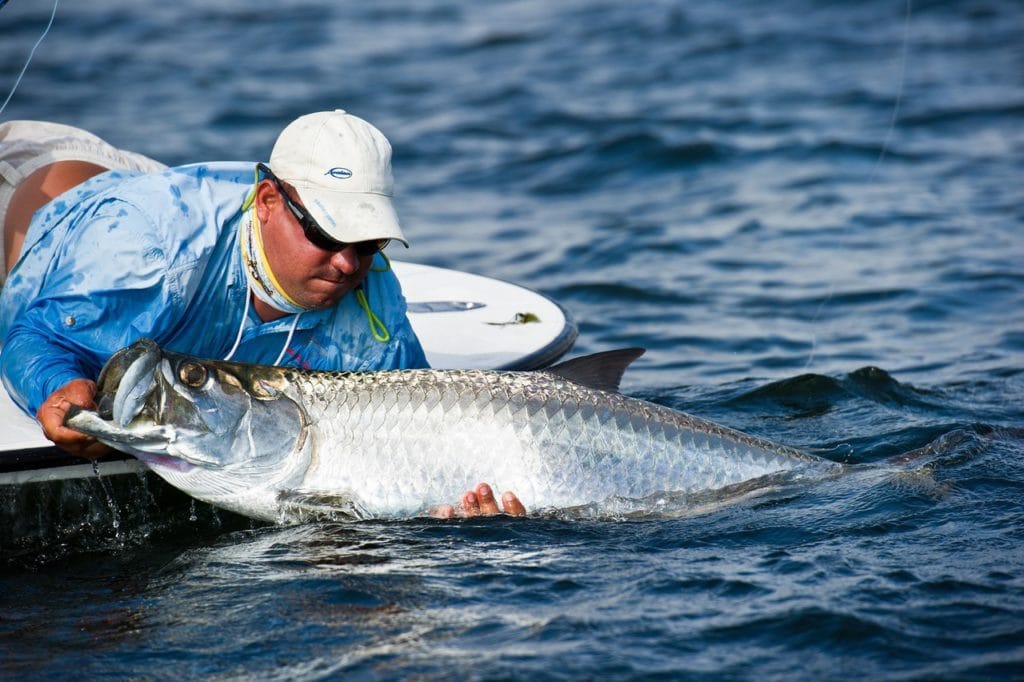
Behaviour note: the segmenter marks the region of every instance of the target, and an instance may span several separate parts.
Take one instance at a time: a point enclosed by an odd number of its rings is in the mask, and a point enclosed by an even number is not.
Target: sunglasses
[[[257,170],[272,181],[290,211],[299,223],[307,240],[319,249],[330,252],[339,252],[351,246],[355,248],[356,253],[360,258],[372,255],[384,249],[391,242],[388,238],[348,243],[336,240],[326,233],[304,207],[296,203],[286,191],[282,183],[264,163],[258,163]]]

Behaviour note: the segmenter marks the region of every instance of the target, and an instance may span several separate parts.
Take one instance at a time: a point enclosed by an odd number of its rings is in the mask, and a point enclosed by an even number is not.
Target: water
[[[164,491],[110,511],[102,490],[61,508],[63,530],[41,549],[1,547],[0,674],[13,678],[451,678],[785,678],[1000,679],[1024,677],[1024,182],[1024,6],[1013,1],[816,3],[531,1],[213,2],[148,3],[106,0],[64,4],[4,116],[65,121],[170,163],[220,159],[266,159],[278,129],[301,112],[340,106],[374,121],[394,142],[399,211],[414,246],[399,257],[525,283],[559,300],[580,322],[579,353],[637,344],[650,350],[626,376],[623,391],[855,465],[849,475],[789,484],[754,497],[675,518],[545,518],[262,527],[171,499],[177,522],[147,510]],[[43,0],[14,0],[0,10],[0,85],[9,88],[53,7]],[[888,459],[920,450],[913,466],[888,467]]]

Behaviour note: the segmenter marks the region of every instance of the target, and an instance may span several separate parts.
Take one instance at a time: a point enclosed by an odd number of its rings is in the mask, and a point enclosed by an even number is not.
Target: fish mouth
[[[166,455],[168,445],[176,440],[178,429],[164,418],[170,410],[173,391],[169,383],[173,378],[170,364],[161,350],[152,340],[144,339],[116,352],[103,368],[99,377],[95,411],[72,406],[65,418],[65,425],[93,436],[109,445],[127,450],[147,462],[149,457],[156,463],[166,467],[181,470],[181,466],[170,463],[173,459]]]
[[[154,451],[165,450],[171,435],[167,427],[149,422],[142,424],[135,423],[130,430],[120,427],[112,420],[104,419],[98,412],[71,405],[64,423],[70,427],[88,434],[113,447],[125,450],[147,465],[156,470],[169,470],[181,473],[186,473],[194,469],[194,465],[182,459]]]
[[[112,421],[123,427],[127,427],[145,408],[147,400],[157,384],[154,371],[162,359],[162,352],[154,341],[143,339],[130,346],[117,351],[108,361],[101,372],[97,384],[97,411],[104,419]]]
[[[168,427],[148,421],[141,423],[137,422],[129,428],[122,427],[112,420],[106,418],[98,412],[71,405],[65,417],[64,423],[69,427],[92,436],[113,447],[123,447],[133,454],[155,449],[164,450],[167,443],[173,440],[174,434]]]
[[[131,346],[118,352],[105,367],[99,381],[104,396],[98,400],[100,416],[123,428],[128,428],[134,425],[145,428],[147,424],[160,425],[171,424],[169,416],[176,413],[175,404],[182,399],[175,391],[175,380],[173,363],[155,343],[145,338]]]

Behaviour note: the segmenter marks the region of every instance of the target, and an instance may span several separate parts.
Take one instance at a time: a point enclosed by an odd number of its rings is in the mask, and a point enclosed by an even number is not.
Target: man
[[[0,189],[0,211],[4,216],[5,270],[11,270],[0,294],[0,373],[12,398],[39,421],[47,437],[60,447],[86,457],[96,453],[94,440],[62,425],[70,404],[93,408],[98,371],[112,352],[145,336],[174,351],[239,361],[352,371],[427,367],[425,356],[408,320],[400,285],[380,251],[393,239],[406,243],[392,204],[391,146],[381,132],[362,119],[340,110],[304,115],[283,129],[266,164],[214,163],[165,168],[150,159],[115,149],[84,131],[35,121],[0,125],[0,175],[9,185]],[[489,489],[483,484],[463,497],[462,508],[469,515],[497,510]],[[522,510],[514,496],[503,500],[510,514]]]

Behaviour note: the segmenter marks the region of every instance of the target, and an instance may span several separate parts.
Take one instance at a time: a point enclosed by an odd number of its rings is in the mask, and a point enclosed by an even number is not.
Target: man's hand
[[[95,409],[94,397],[97,389],[95,382],[85,379],[75,379],[53,392],[44,402],[36,414],[36,419],[41,425],[45,435],[59,447],[73,454],[89,459],[95,459],[109,452],[110,448],[98,442],[92,437],[64,426],[63,422],[71,405],[76,405],[88,409]]]
[[[443,505],[431,510],[430,515],[437,518],[450,519],[458,517],[471,517],[485,515],[496,515],[502,512],[499,508],[490,486],[486,483],[480,483],[474,490],[468,491],[463,494],[459,508],[449,505]],[[502,497],[502,506],[503,513],[512,516],[526,516],[526,509],[513,492],[505,492]]]

